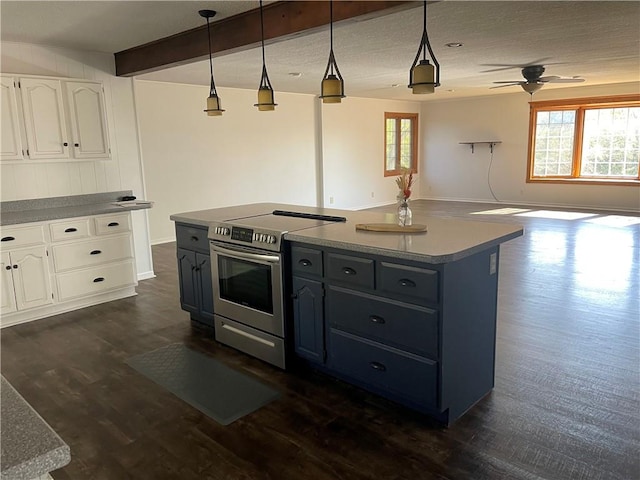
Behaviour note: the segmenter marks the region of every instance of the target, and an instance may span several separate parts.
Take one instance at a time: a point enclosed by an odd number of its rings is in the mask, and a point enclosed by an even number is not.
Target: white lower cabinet
[[[1,315],[0,326],[4,327],[116,299],[134,295],[137,283],[130,213],[121,213],[12,226],[2,228],[1,257]]]
[[[22,248],[2,253],[2,309],[3,321],[5,314],[17,311],[21,311],[53,303],[52,292],[49,274],[47,251],[46,246],[35,246],[37,247]]]

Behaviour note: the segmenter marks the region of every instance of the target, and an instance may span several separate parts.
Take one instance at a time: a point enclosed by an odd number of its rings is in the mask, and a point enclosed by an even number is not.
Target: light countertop
[[[35,478],[67,465],[70,461],[70,450],[68,446],[10,384],[4,377],[0,375],[0,422],[2,427],[0,431],[1,451],[0,466],[0,479],[5,480],[26,480]]]
[[[516,224],[496,223],[414,215],[413,223],[427,225],[427,232],[406,234],[400,233],[360,231],[355,229],[357,223],[395,223],[395,215],[375,212],[332,209],[271,203],[252,204],[171,215],[171,219],[178,222],[207,227],[214,221],[228,221],[251,216],[268,214],[277,209],[347,217],[347,221],[328,224],[312,228],[285,233],[285,240],[301,242],[319,246],[340,248],[357,252],[381,255],[436,264],[454,261],[495,246],[523,235],[523,226]]]
[[[0,225],[11,225],[68,218],[114,213],[151,208],[152,202],[141,201],[131,202],[118,202],[123,197],[133,193],[129,190],[112,192],[71,196],[32,199],[2,202],[0,216]]]

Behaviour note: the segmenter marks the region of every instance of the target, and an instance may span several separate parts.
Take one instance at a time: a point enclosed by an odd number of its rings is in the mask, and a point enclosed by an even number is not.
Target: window
[[[384,176],[400,175],[404,169],[410,169],[417,174],[417,150],[418,128],[418,114],[404,113],[395,113],[385,112],[385,143]]]
[[[579,182],[633,185],[640,183],[640,95],[619,97],[607,97],[554,101],[531,102],[528,174],[527,182]]]

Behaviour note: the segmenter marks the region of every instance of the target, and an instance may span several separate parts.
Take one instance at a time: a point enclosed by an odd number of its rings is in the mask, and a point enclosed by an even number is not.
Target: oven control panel
[[[232,243],[260,245],[266,246],[277,246],[279,236],[269,232],[260,231],[255,229],[244,227],[230,225],[228,226],[218,225],[220,226],[215,226],[210,229],[210,238],[234,242]]]

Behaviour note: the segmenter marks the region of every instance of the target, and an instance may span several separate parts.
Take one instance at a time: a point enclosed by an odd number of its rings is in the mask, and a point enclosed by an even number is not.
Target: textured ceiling
[[[442,67],[441,86],[434,95],[413,96],[407,88],[408,71],[417,50],[422,30],[421,1],[416,8],[369,20],[334,27],[334,52],[345,82],[347,96],[426,100],[505,93],[520,91],[518,86],[490,90],[493,81],[521,80],[519,65],[541,63],[547,66],[545,75],[578,76],[586,79],[585,85],[640,81],[640,2],[586,1],[506,1],[496,2],[446,0],[429,5],[428,32],[433,49]],[[202,25],[197,9],[208,8],[218,10],[217,20],[257,6],[257,1],[159,2],[56,2],[11,2],[2,0],[0,6],[2,17],[0,39],[45,44],[87,50],[115,52]],[[317,93],[328,57],[329,37],[327,31],[303,36],[266,46],[266,54],[269,76],[276,92]],[[222,87],[257,88],[260,79],[261,59],[259,48],[214,58],[216,84]],[[142,75],[138,78],[192,84],[209,85],[209,62],[197,62]],[[544,89],[561,88],[574,84],[546,84]],[[460,48],[446,48],[448,42],[463,42]],[[513,65],[505,69],[496,65]]]

